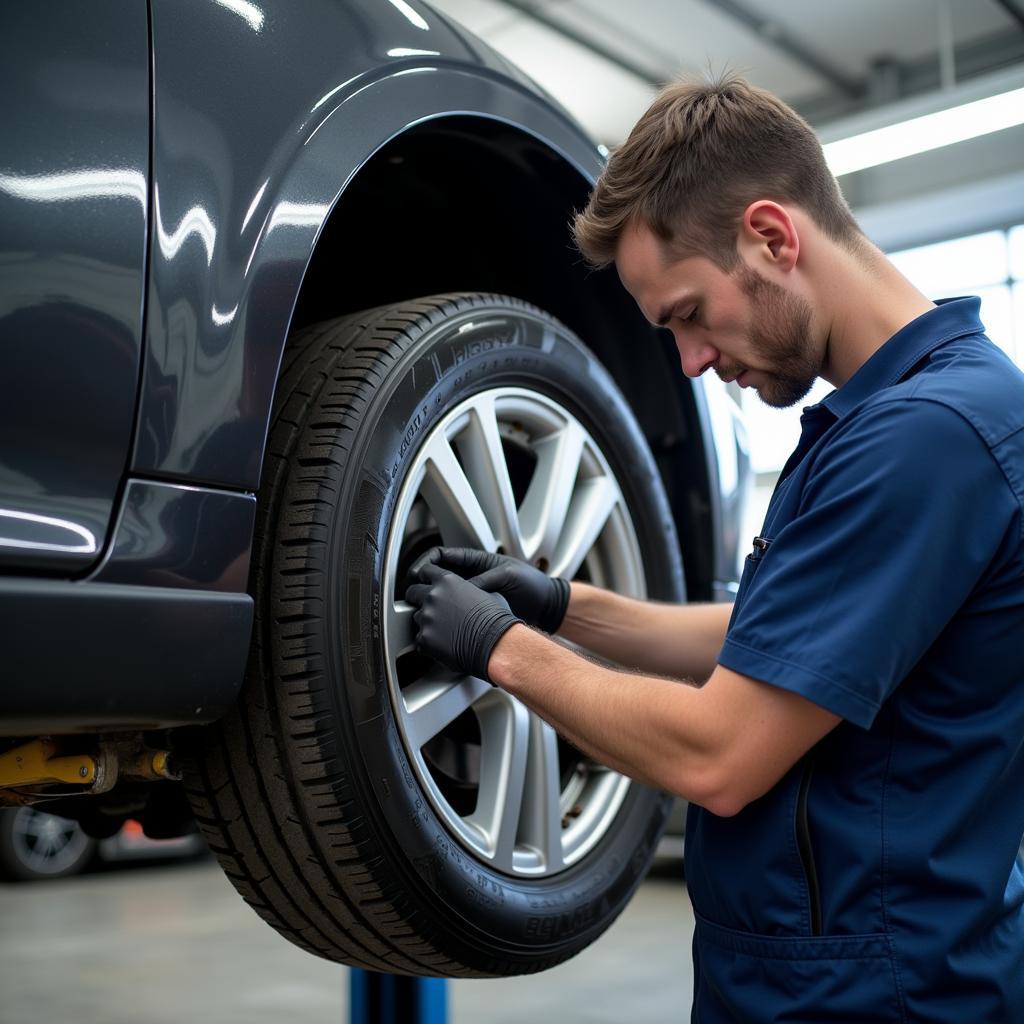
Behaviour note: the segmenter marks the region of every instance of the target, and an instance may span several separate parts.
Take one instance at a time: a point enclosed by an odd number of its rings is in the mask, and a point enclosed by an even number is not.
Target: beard
[[[759,398],[770,407],[783,408],[794,405],[807,395],[820,373],[820,359],[815,354],[811,335],[812,309],[807,301],[765,278],[742,262],[734,272],[740,286],[751,302],[755,318],[751,327],[750,340],[752,351],[770,367],[768,381],[756,387]],[[726,375],[734,375],[733,368],[726,368]],[[741,372],[743,367],[736,367],[735,372]]]

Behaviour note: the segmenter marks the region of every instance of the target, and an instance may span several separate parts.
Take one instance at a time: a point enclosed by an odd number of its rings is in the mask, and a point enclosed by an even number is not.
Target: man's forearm
[[[714,668],[724,640],[732,604],[707,604],[675,605],[631,599],[581,582],[573,582],[568,609],[558,635],[602,657],[638,671],[701,683],[706,680]]]
[[[719,739],[714,722],[704,722],[699,690],[672,680],[626,673],[598,665],[554,643],[549,639],[521,624],[510,628],[495,648],[488,667],[492,680],[534,710],[561,734],[589,756],[621,773],[701,803],[708,799]]]
[[[702,688],[667,679],[618,671],[589,661],[519,622],[505,632],[491,651],[487,672],[493,682],[515,696],[588,755],[622,773],[677,794],[720,815],[734,814],[772,787],[806,751],[838,724],[841,718],[796,693],[761,682],[719,666]]]

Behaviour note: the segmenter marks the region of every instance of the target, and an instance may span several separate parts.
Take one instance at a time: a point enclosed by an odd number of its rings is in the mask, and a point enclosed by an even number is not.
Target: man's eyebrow
[[[660,327],[665,327],[670,319],[674,310],[681,305],[689,301],[693,301],[693,293],[685,293],[674,300],[663,308],[658,314],[653,322]]]

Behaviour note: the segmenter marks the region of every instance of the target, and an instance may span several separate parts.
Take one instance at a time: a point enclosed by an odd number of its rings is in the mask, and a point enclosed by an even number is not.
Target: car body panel
[[[256,504],[254,495],[160,482],[129,480],[108,555],[89,577],[92,581],[151,587],[167,587],[240,593],[246,589]]]
[[[141,475],[181,479],[249,490],[257,488],[272,397],[293,306],[318,236],[345,187],[377,149],[402,132],[426,120],[457,114],[507,121],[542,139],[592,178],[600,169],[599,154],[576,124],[537,93],[484,67],[447,23],[426,8],[365,2],[296,7],[282,3],[262,3],[249,20],[219,5],[195,0],[158,0],[154,5],[155,72],[154,216],[145,366],[133,471]],[[346,308],[360,308],[360,301],[346,296]]]
[[[130,448],[141,353],[149,160],[149,45],[146,7],[135,0],[110,0],[100,20],[91,6],[46,0],[42,4],[6,5],[0,18],[0,90],[5,98],[0,120],[0,366],[0,567],[76,571],[94,562],[103,545]]]
[[[705,373],[695,384],[700,384],[702,401],[698,404],[704,435],[710,442],[705,445],[711,478],[710,494],[713,511],[712,520],[720,529],[714,549],[714,564],[713,597],[719,601],[733,601],[738,588],[738,580],[748,538],[740,536],[745,510],[753,485],[753,476],[750,466],[749,443],[744,416],[735,395],[736,385],[725,385],[714,373]]]
[[[0,636],[3,651],[0,735],[13,737],[165,728],[213,721],[230,710],[241,686],[253,621],[253,600],[248,594],[161,586],[147,586],[0,575]]]

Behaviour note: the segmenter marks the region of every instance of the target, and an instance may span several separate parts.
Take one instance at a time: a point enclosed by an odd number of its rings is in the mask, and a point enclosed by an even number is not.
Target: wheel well
[[[655,456],[671,502],[679,531],[690,599],[711,599],[714,542],[707,467],[698,415],[690,386],[680,377],[675,349],[666,333],[650,328],[612,270],[589,272],[572,243],[568,225],[573,212],[585,205],[590,185],[582,174],[536,138],[501,122],[462,115],[430,121],[405,132],[376,153],[346,189],[319,238],[295,310],[291,329],[363,308],[446,291],[495,291],[523,298],[551,312],[575,331],[595,352],[629,400]]]

